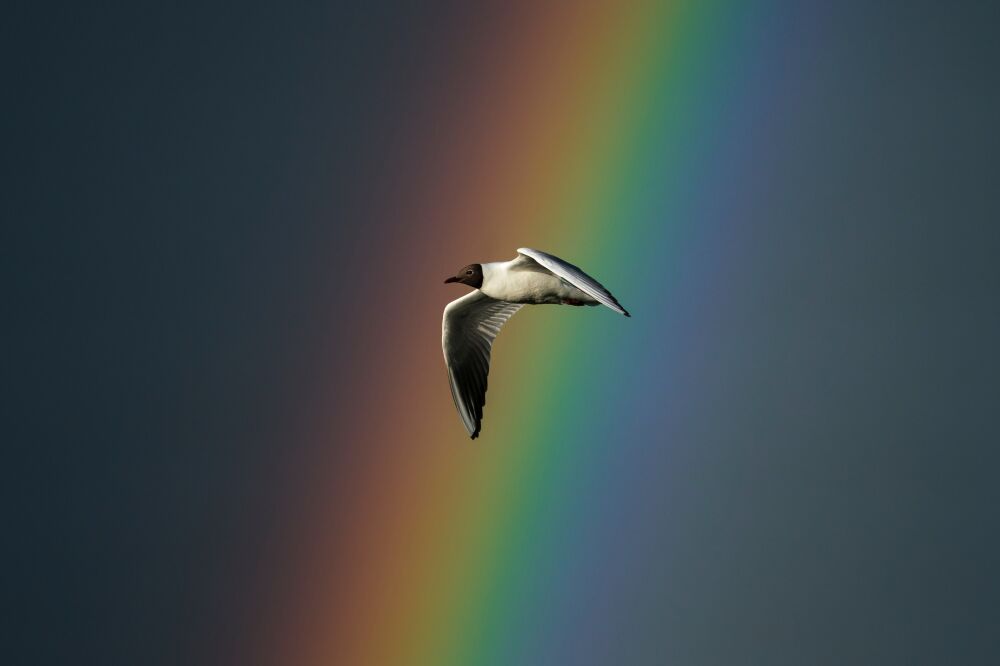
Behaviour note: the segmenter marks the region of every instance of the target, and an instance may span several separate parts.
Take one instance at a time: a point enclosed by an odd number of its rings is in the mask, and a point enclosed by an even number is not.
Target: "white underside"
[[[495,262],[482,264],[484,278],[480,291],[494,299],[515,303],[536,304],[559,304],[567,302],[576,302],[590,304],[599,303],[594,298],[547,271],[518,268],[519,259],[508,262]]]

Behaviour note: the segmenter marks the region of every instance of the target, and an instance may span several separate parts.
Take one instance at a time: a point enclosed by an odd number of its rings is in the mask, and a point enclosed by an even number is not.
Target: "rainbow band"
[[[478,237],[454,254],[438,279],[467,261],[511,259],[517,246],[537,247],[575,262],[604,283],[635,316],[629,320],[602,309],[525,308],[511,320],[495,344],[482,438],[470,443],[453,409],[434,330],[420,333],[418,358],[391,354],[372,374],[434,378],[433,392],[417,382],[388,397],[375,391],[358,395],[360,417],[342,430],[355,433],[366,457],[347,502],[314,516],[306,526],[309,556],[293,558],[302,594],[275,649],[288,664],[426,665],[517,664],[537,653],[550,629],[561,622],[616,622],[579,584],[616,547],[610,530],[644,482],[620,456],[648,454],[653,443],[631,439],[634,422],[660,416],[683,398],[662,374],[675,334],[673,298],[687,277],[680,253],[710,231],[694,227],[701,175],[711,167],[703,156],[733,128],[734,105],[746,102],[753,93],[728,87],[739,52],[749,48],[753,11],[734,2],[685,2],[579,3],[572,12],[527,8],[491,31],[488,58],[455,62],[439,98],[422,100],[432,106],[403,160],[423,163],[420,173],[406,173],[403,208],[418,222],[445,221]],[[440,285],[431,279],[437,310],[461,292]],[[639,377],[651,388],[638,399],[621,388]],[[480,222],[474,233],[460,222],[469,218]],[[463,91],[449,96],[448,84]]]

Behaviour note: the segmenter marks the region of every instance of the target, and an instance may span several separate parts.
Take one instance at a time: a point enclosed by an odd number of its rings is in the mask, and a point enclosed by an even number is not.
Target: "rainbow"
[[[358,360],[329,381],[336,387],[352,386],[342,408],[316,427],[340,443],[336,453],[311,460],[284,566],[287,591],[273,613],[269,648],[276,663],[358,665],[451,665],[532,663],[561,624],[630,622],[607,607],[633,583],[606,581],[609,597],[595,600],[587,582],[611,556],[617,525],[651,482],[649,459],[662,454],[663,442],[635,436],[655,429],[686,399],[672,377],[672,343],[697,334],[682,325],[683,312],[698,307],[697,284],[711,269],[692,259],[711,238],[713,227],[697,220],[726,218],[729,192],[712,195],[744,133],[743,120],[756,92],[735,84],[753,64],[755,10],[743,4],[684,0],[673,2],[577,2],[572,11],[555,9],[560,3],[525,3],[518,9],[486,16],[441,47],[413,90],[407,126],[400,129],[396,159],[383,167],[379,215],[399,221],[395,238],[384,238],[389,256],[412,257],[420,285],[391,313],[369,313],[352,340]],[[510,259],[519,245],[548,250],[580,265],[609,287],[635,316],[629,320],[598,309],[527,308],[514,318],[496,342],[482,437],[469,442],[452,405],[439,346],[441,310],[460,290],[440,284],[455,268],[474,260]],[[633,544],[630,566],[643,571],[642,548]],[[400,341],[399,328],[417,331]]]

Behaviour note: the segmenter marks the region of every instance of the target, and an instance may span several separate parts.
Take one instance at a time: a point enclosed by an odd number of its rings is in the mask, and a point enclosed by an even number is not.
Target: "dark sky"
[[[337,330],[312,301],[316,280],[330,281],[329,265],[347,254],[352,233],[372,220],[362,205],[368,173],[383,157],[383,144],[394,136],[385,93],[408,85],[404,52],[425,18],[402,6],[357,10],[331,4],[222,6],[123,3],[117,7],[20,5],[3,23],[7,178],[3,251],[7,286],[8,380],[13,399],[6,414],[12,517],[8,539],[12,640],[16,663],[233,663],[250,648],[254,594],[277,498],[264,489],[278,462],[294,455],[305,395],[315,396],[311,355],[321,339],[336,340]]]
[[[2,250],[6,299],[5,440],[8,507],[4,595],[10,608],[6,663],[181,664],[253,663],[256,589],[280,530],[282,498],[260,490],[305,441],[294,436],[319,381],[310,352],[346,324],[317,309],[311,284],[330,281],[331,264],[342,259],[344,278],[365,266],[351,244],[363,224],[378,224],[369,207],[371,178],[403,131],[415,60],[448,57],[441,35],[457,25],[455,8],[434,12],[405,3],[358,9],[323,6],[166,7],[125,4],[119,8],[16,4],[2,23],[6,157]],[[851,662],[893,663],[905,643],[921,646],[906,663],[987,663],[1000,645],[1000,540],[998,340],[1000,336],[1000,178],[998,9],[984,3],[844,3],[832,28],[857,48],[838,52],[828,99],[847,115],[808,134],[819,154],[866,155],[830,203],[848,226],[812,228],[833,274],[811,297],[838,313],[858,290],[892,294],[897,312],[873,338],[829,328],[844,360],[869,369],[837,406],[817,412],[830,446],[845,445],[863,473],[858,479],[830,467],[822,492],[853,485],[852,503],[789,504],[780,491],[757,507],[760,524],[838,520],[835,530],[871,540],[845,553],[875,556],[889,563],[832,601],[873,620],[862,629],[802,622],[801,645],[827,644],[836,656],[839,637],[851,631]],[[683,651],[693,663],[711,663],[726,628],[694,625]],[[797,264],[777,243],[763,284],[792,285],[816,267]],[[764,626],[755,636],[739,638],[745,663],[759,663],[775,649]],[[796,474],[746,453],[762,484]],[[765,394],[816,369],[805,365],[762,380]],[[790,547],[789,571],[811,563],[810,553]],[[905,487],[883,485],[892,469],[907,468]],[[730,571],[733,587],[752,584],[753,572]],[[791,197],[803,185],[790,165],[785,175]],[[789,588],[785,602],[810,606]],[[880,613],[864,615],[876,598]]]

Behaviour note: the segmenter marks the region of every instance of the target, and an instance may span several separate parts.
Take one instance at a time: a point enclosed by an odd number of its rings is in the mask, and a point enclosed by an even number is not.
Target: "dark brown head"
[[[471,264],[462,268],[457,275],[446,279],[444,283],[462,283],[477,289],[481,288],[483,281],[483,273],[481,264]]]

